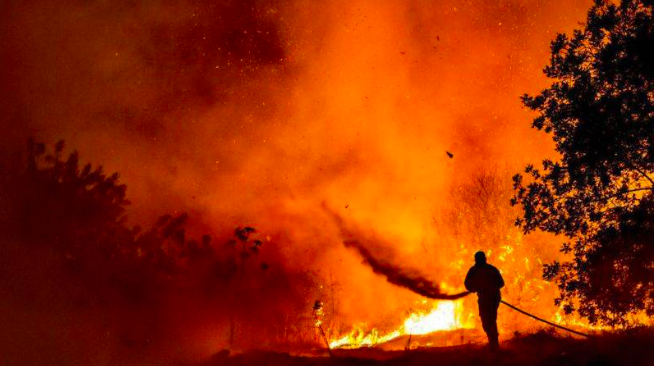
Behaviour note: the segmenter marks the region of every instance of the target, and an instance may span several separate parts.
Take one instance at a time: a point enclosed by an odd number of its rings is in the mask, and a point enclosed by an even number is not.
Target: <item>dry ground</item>
[[[268,366],[288,365],[293,366],[318,365],[458,365],[466,366],[481,365],[603,365],[629,365],[634,366],[653,365],[654,348],[653,343],[653,328],[647,328],[618,333],[608,333],[588,339],[578,339],[558,336],[553,333],[543,332],[517,337],[501,344],[503,350],[494,354],[479,346],[470,345],[412,350],[408,352],[398,351],[386,351],[374,348],[354,350],[335,350],[334,357],[322,356],[301,356],[269,351],[253,351],[229,356],[227,351],[221,352],[205,363],[195,366]]]

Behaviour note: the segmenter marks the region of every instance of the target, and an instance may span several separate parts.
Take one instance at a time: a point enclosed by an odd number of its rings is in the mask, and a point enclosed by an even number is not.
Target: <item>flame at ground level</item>
[[[399,328],[382,335],[376,328],[367,331],[365,323],[356,327],[348,334],[336,340],[330,342],[330,348],[354,348],[370,346],[387,342],[404,335],[422,335],[442,330],[467,329],[475,327],[470,320],[464,320],[463,313],[463,302],[461,301],[435,301],[432,309],[426,312],[414,312],[407,317]],[[426,299],[423,304],[427,303]]]

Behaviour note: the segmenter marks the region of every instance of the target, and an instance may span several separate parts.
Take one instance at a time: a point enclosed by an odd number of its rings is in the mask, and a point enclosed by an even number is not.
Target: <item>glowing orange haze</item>
[[[541,314],[555,317],[553,285],[542,282],[540,262],[555,258],[559,241],[541,234],[524,238],[509,225],[516,214],[508,205],[511,192],[509,177],[527,165],[555,155],[548,136],[530,128],[531,114],[521,106],[519,95],[535,92],[549,84],[540,71],[548,63],[549,43],[557,32],[570,32],[584,17],[591,1],[473,1],[351,1],[275,3],[258,3],[260,17],[276,27],[281,46],[280,60],[247,63],[256,47],[238,54],[220,55],[208,60],[167,64],[169,58],[182,57],[157,47],[146,27],[164,22],[184,29],[196,16],[201,26],[212,20],[202,19],[201,8],[179,4],[164,6],[146,5],[102,19],[99,9],[76,9],[88,16],[78,18],[74,10],[52,6],[32,9],[51,27],[31,28],[27,17],[18,16],[7,28],[26,24],[25,39],[40,39],[34,45],[12,42],[5,45],[25,59],[25,66],[14,65],[23,75],[15,96],[26,107],[21,116],[30,126],[14,136],[32,133],[45,140],[66,139],[68,145],[79,149],[82,157],[121,174],[133,204],[129,213],[133,222],[148,222],[169,210],[190,211],[200,229],[226,230],[247,223],[277,238],[287,265],[312,270],[336,284],[338,303],[333,340],[358,324],[388,332],[403,325],[414,334],[425,332],[412,324],[411,312],[439,309],[435,329],[477,326],[475,298],[471,297],[446,306],[424,300],[389,284],[362,265],[356,253],[343,247],[337,229],[320,208],[323,202],[353,224],[386,239],[384,246],[374,250],[443,283],[448,289],[461,290],[461,280],[477,249],[486,249],[508,280],[505,297]],[[476,208],[477,197],[461,198],[483,173],[488,174],[496,193],[490,198],[494,208]],[[500,325],[505,332],[535,325],[502,309]],[[221,95],[208,101],[186,90],[215,77],[226,82],[209,83],[209,95]],[[59,38],[72,37],[64,52],[57,45]],[[38,103],[27,96],[36,89]]]

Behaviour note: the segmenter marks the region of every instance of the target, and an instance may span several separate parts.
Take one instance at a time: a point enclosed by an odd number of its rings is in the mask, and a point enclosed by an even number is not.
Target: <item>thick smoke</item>
[[[260,261],[249,260],[238,282],[211,263],[195,263],[175,276],[144,276],[129,266],[121,267],[122,278],[90,276],[70,270],[55,249],[38,250],[21,240],[3,242],[0,270],[2,337],[0,351],[11,350],[18,356],[42,357],[31,364],[46,364],[50,356],[62,358],[61,364],[158,363],[149,357],[158,352],[171,363],[213,354],[228,345],[230,322],[239,322],[238,341],[248,337],[251,344],[313,342],[315,335],[308,312],[316,299],[333,299],[336,334],[359,322],[375,326],[383,319],[392,327],[418,297],[389,283],[404,284],[429,294],[442,294],[415,274],[396,270],[390,263],[401,263],[457,286],[459,273],[447,266],[461,254],[457,229],[448,231],[448,240],[434,241],[439,213],[455,201],[445,199],[453,188],[468,181],[483,167],[498,165],[512,172],[553,152],[549,138],[529,129],[530,114],[522,108],[518,96],[547,84],[540,71],[548,59],[548,46],[556,31],[568,31],[584,18],[589,1],[376,1],[287,2],[270,0],[220,1],[183,0],[153,1],[9,0],[0,5],[0,85],[0,162],[6,163],[22,152],[28,137],[51,143],[63,138],[70,148],[80,150],[80,159],[121,174],[121,182],[127,184],[127,221],[148,228],[162,215],[189,212],[187,238],[211,234],[216,251],[224,251],[235,227],[248,224],[257,228],[264,245],[258,257],[270,267],[263,271]],[[371,253],[368,263],[395,280],[385,281],[361,264],[360,257],[342,245],[344,237],[319,207],[324,200],[359,227],[371,227],[379,237],[401,239],[390,243],[368,243],[362,235],[354,239]],[[106,260],[94,260],[84,267],[93,271],[105,268]],[[14,199],[18,192],[0,192],[0,205]],[[390,261],[383,249],[392,249],[406,260]],[[106,283],[130,284],[115,292]],[[308,322],[294,322],[293,316],[309,318]],[[150,287],[143,278],[157,278]],[[3,218],[14,211],[2,209]],[[87,296],[92,289],[101,295]]]

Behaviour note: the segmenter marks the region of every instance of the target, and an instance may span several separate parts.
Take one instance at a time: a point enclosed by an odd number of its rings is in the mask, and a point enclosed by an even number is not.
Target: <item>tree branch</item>
[[[608,200],[622,195],[639,191],[644,191],[648,190],[649,191],[653,190],[652,186],[651,188],[637,188],[625,191],[615,193],[615,194],[605,197],[600,198],[601,202],[603,200]]]
[[[636,170],[651,183],[651,190],[654,184],[654,183],[653,179],[648,176],[645,172],[640,169],[636,167],[635,166],[635,170]]]

